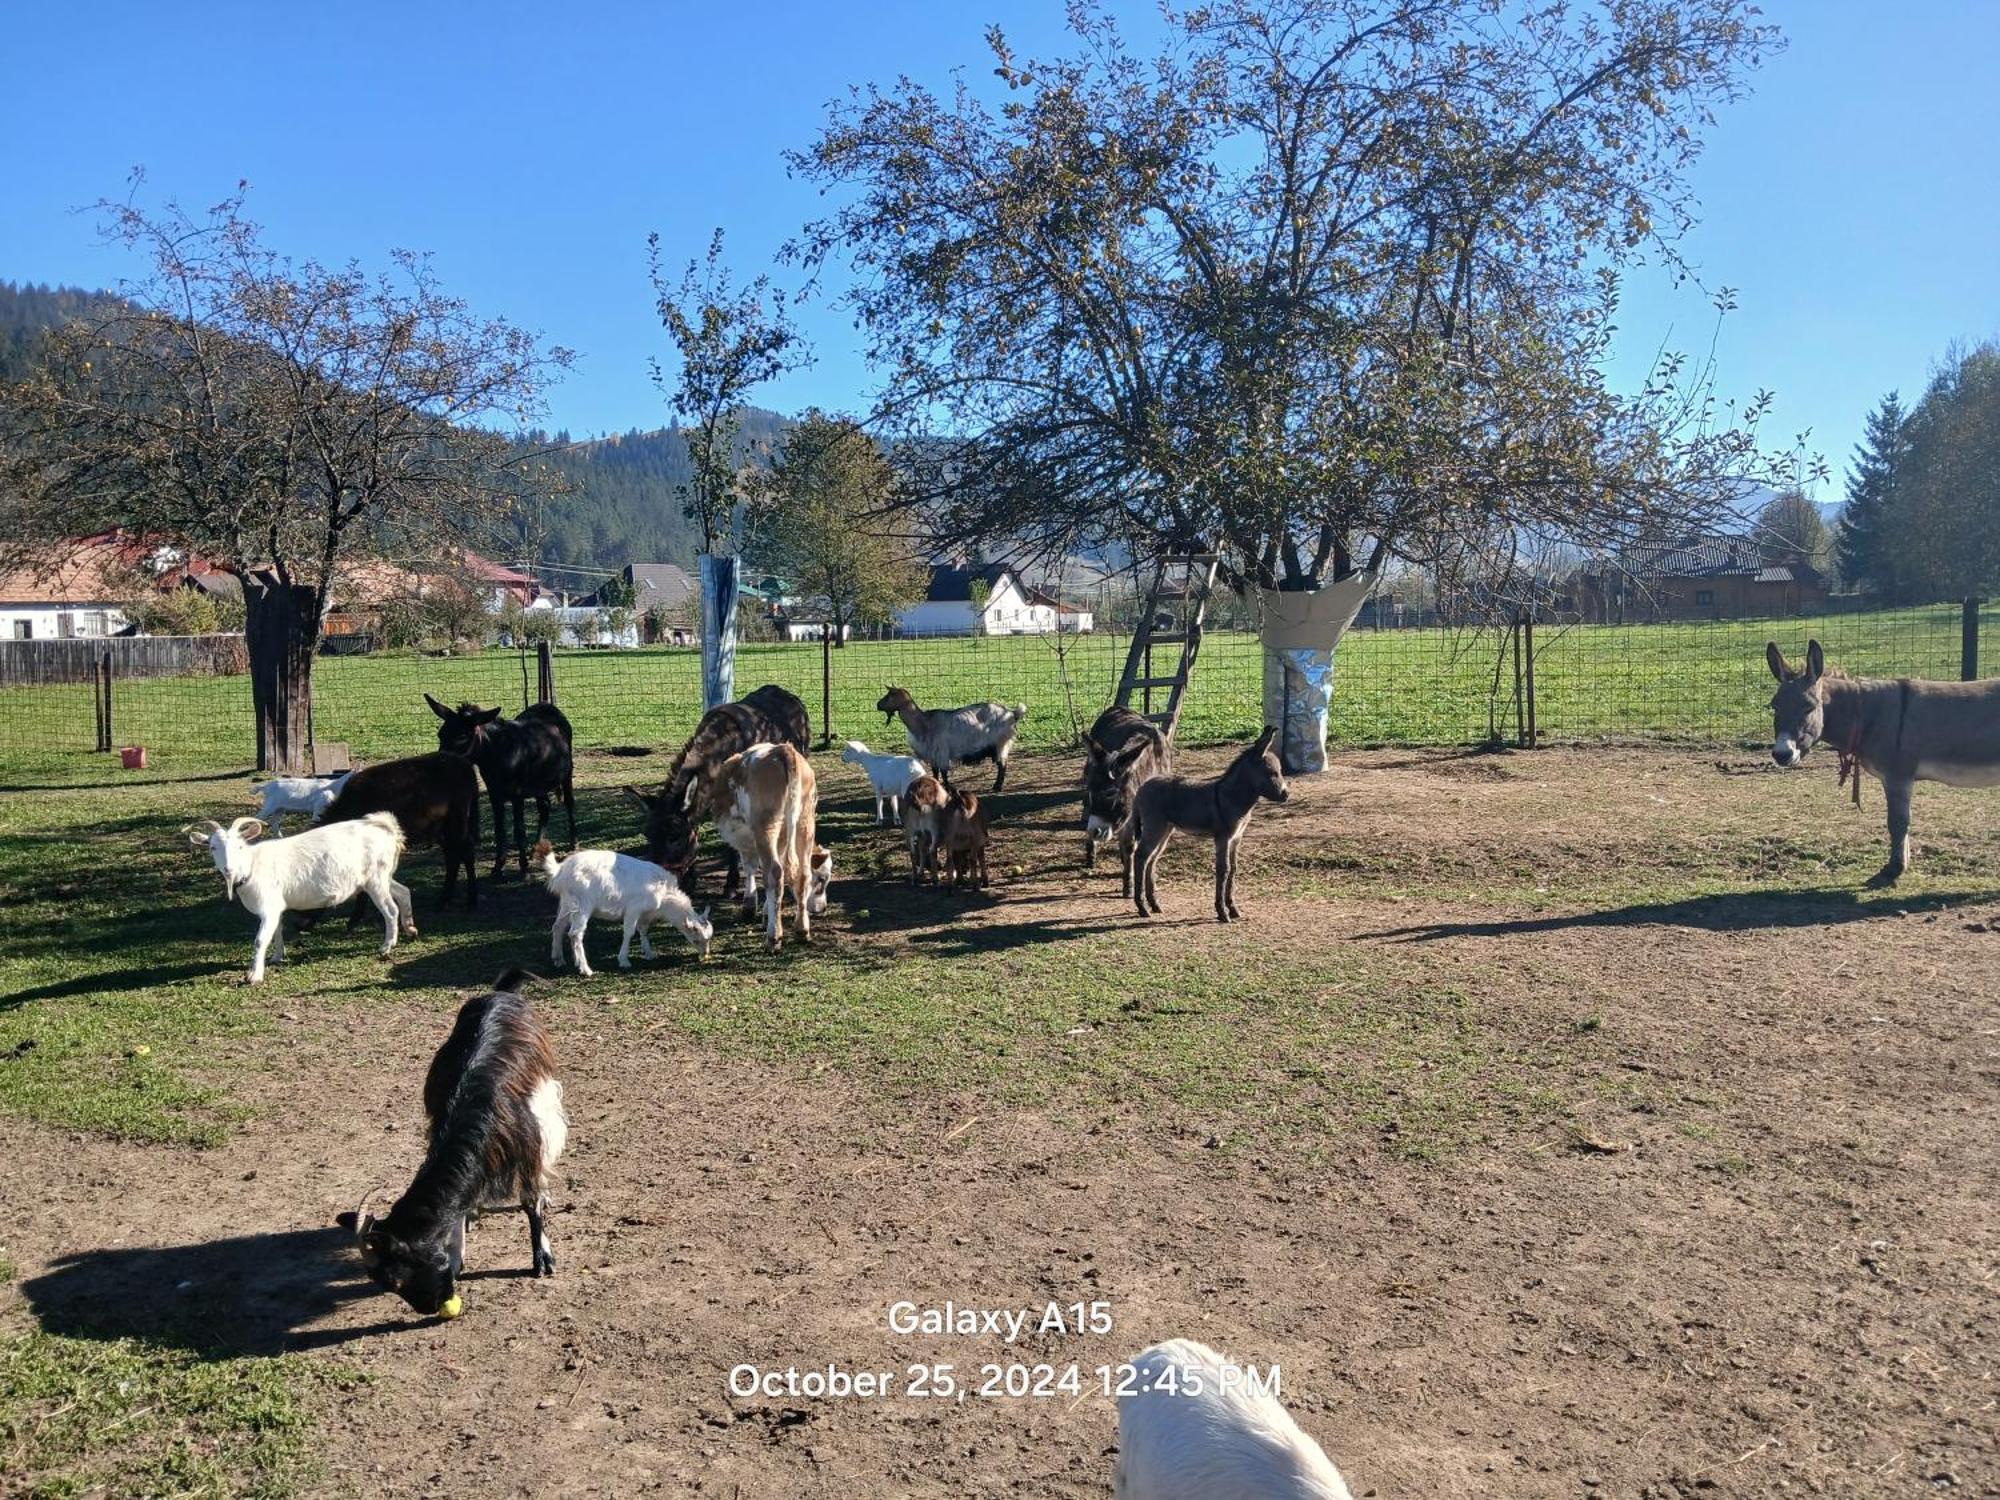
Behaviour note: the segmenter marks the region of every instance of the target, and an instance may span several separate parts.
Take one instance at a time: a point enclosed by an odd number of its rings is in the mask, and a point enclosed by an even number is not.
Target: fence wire
[[[1769,737],[1767,639],[1799,658],[1809,636],[1822,640],[1830,660],[1856,675],[1958,678],[1964,665],[1961,605],[1777,620],[1624,625],[1537,624],[1530,635],[1511,626],[1354,629],[1338,647],[1329,737],[1336,747],[1522,742],[1530,676],[1540,743],[1660,739],[1738,745]],[[740,645],[735,678],[739,693],[772,681],[807,703],[816,735],[895,747],[904,736],[873,707],[888,685],[905,687],[927,708],[991,699],[1029,709],[1019,737],[1027,748],[1069,747],[1115,694],[1130,637],[1107,631],[1081,635],[858,640],[824,652],[819,642]],[[382,653],[321,658],[314,676],[314,736],[322,746],[342,741],[356,759],[377,760],[434,748],[435,724],[422,695],[517,710],[535,695],[536,663],[531,653],[494,647],[466,654]],[[584,752],[678,750],[701,716],[699,651],[663,646],[634,649],[558,649],[552,658],[556,695]],[[153,772],[188,775],[242,771],[255,761],[249,678],[227,670],[208,675],[114,675],[112,747],[145,746]],[[0,785],[18,787],[98,780],[118,762],[97,752],[99,691],[92,681],[10,681],[7,643],[0,641]],[[1264,720],[1262,646],[1249,632],[1211,631],[1205,639],[1182,715],[1179,740],[1195,746],[1250,738]],[[1979,611],[1975,648],[2000,611]],[[1517,694],[1515,652],[1523,657]]]

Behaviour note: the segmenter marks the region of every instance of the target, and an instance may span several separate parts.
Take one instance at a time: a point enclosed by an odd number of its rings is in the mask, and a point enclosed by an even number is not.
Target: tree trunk
[[[736,556],[719,557],[704,553],[699,558],[702,616],[701,624],[703,701],[704,712],[733,699],[740,561]]]
[[[309,587],[284,584],[266,572],[245,577],[245,629],[257,739],[257,770],[294,775],[310,771],[311,674],[319,627],[317,591]]]

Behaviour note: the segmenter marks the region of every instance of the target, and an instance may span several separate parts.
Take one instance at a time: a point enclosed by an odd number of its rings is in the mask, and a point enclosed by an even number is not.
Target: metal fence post
[[[831,704],[832,626],[830,622],[822,622],[822,729],[821,746],[831,745],[834,725]]]
[[[1534,636],[1534,621],[1532,612],[1524,612],[1523,621],[1525,680],[1526,743],[1528,748],[1536,748],[1539,743],[1537,718]]]
[[[93,695],[97,700],[98,739],[97,748],[100,752],[113,749],[114,727],[112,716],[112,653],[108,649],[101,654]]]
[[[555,688],[553,675],[551,645],[546,639],[537,642],[538,670],[538,701],[545,704],[555,704]]]
[[[1962,604],[1961,681],[1975,681],[1979,674],[1979,621],[1981,600],[1976,597],[1967,597]]]
[[[1527,747],[1527,723],[1524,711],[1524,689],[1522,651],[1522,624],[1525,618],[1525,611],[1516,618],[1511,634],[1515,690],[1514,702],[1517,730],[1517,742],[1523,748]]]

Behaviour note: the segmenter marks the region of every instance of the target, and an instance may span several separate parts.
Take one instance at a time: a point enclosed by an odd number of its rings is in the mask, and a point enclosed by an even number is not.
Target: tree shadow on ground
[[[1353,941],[1426,942],[1459,937],[1489,938],[1586,929],[1650,926],[1683,927],[1706,932],[1728,933],[1838,925],[2000,901],[2000,891],[1949,893],[1908,897],[1890,895],[1865,897],[1859,892],[1768,888],[1697,896],[1670,902],[1641,903],[1599,911],[1509,919],[1429,923],[1353,934]]]
[[[331,1226],[149,1248],[105,1248],[64,1256],[47,1273],[24,1282],[19,1289],[42,1328],[53,1335],[106,1340],[129,1337],[168,1344],[210,1359],[278,1354],[331,1347],[374,1334],[435,1324],[404,1307],[369,1280],[350,1250],[352,1234]],[[384,1296],[382,1319],[363,1326],[326,1328],[312,1326],[357,1298]]]

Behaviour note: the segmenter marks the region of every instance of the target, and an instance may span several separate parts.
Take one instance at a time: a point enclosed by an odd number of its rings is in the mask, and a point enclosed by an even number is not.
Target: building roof
[[[493,561],[466,549],[462,554],[463,564],[468,574],[477,581],[502,587],[530,589],[539,592],[540,586],[539,580],[531,575]]]
[[[163,592],[194,580],[215,592],[220,579],[233,577],[218,565],[200,557],[194,557],[170,543],[140,538],[115,530],[63,541],[15,568],[0,570],[0,604],[90,604],[115,603],[133,596],[135,579],[151,578]]]
[[[1802,561],[1771,563],[1764,548],[1749,537],[1696,537],[1679,543],[1630,549],[1621,560],[1621,570],[1637,580],[1652,582],[1664,579],[1711,579],[1743,577],[1759,583],[1820,582],[1817,571]]]
[[[634,563],[627,566],[624,573],[633,587],[635,607],[642,611],[660,605],[674,606],[697,592],[696,583],[685,570],[673,563]]]

